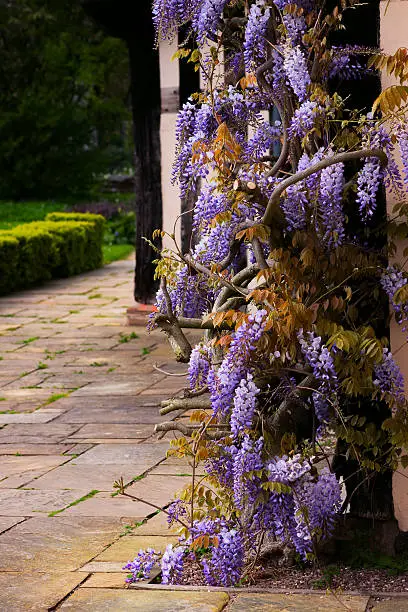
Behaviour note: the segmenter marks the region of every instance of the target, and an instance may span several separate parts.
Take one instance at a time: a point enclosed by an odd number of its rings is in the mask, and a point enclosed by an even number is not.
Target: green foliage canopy
[[[127,104],[128,88],[128,63],[126,47],[122,41],[108,37],[88,19],[79,4],[61,2],[57,0],[13,0],[0,4],[0,21],[3,25],[0,36],[0,165],[2,172],[0,183],[0,198],[24,198],[86,195],[95,182],[95,177],[103,171],[111,170],[124,161],[118,146],[122,139],[120,132],[125,121],[129,119]]]

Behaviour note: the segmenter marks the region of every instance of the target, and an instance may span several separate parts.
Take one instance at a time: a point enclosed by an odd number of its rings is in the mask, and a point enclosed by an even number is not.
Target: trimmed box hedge
[[[103,263],[102,243],[103,239],[103,226],[98,215],[83,215],[75,214],[74,219],[69,216],[68,220],[52,219],[19,225],[11,230],[0,231],[0,296],[15,290],[26,288],[38,283],[55,278],[65,277],[100,267]]]
[[[102,243],[106,223],[106,219],[102,215],[89,213],[65,212],[55,212],[47,214],[45,221],[59,222],[68,221],[89,222],[94,224],[98,236]]]

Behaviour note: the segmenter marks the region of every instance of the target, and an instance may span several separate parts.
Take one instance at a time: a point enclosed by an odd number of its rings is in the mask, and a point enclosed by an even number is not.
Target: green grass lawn
[[[53,202],[18,202],[0,201],[0,229],[10,229],[20,224],[35,221],[43,220],[48,213],[58,211],[65,211],[66,204]]]
[[[103,245],[103,249],[104,263],[105,265],[113,262],[119,260],[127,258],[134,250],[133,246],[129,244],[120,244],[118,245]]]

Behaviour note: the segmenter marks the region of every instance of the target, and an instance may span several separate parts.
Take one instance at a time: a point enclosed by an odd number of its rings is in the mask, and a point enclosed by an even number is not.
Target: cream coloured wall
[[[171,184],[171,175],[174,158],[176,141],[175,136],[176,119],[179,106],[179,61],[171,61],[172,56],[177,50],[177,40],[171,43],[164,41],[160,45],[161,102],[162,109],[160,134],[161,138],[162,172],[163,229],[172,235],[175,222],[181,209],[178,187]],[[173,241],[166,237],[163,241],[164,248],[173,248]],[[176,227],[176,239],[180,245],[181,236],[180,223]]]
[[[408,46],[408,0],[390,0],[381,2],[381,47],[384,52],[392,54],[400,47]],[[408,531],[408,469],[401,469],[394,474],[393,481],[393,493],[396,518],[402,531]],[[397,362],[400,367],[406,382],[406,390],[408,393],[408,345],[406,337],[394,320],[391,325],[391,348]],[[387,87],[395,82],[385,75],[382,80],[383,87]],[[390,212],[395,203],[390,195],[388,195],[387,206]],[[401,245],[401,252],[406,245]]]

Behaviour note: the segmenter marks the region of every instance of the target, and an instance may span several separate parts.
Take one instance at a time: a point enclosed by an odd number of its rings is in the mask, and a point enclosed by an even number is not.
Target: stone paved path
[[[0,611],[47,610],[59,609],[160,612],[181,611],[218,612],[226,606],[233,612],[244,610],[345,610],[344,606],[324,596],[310,600],[295,595],[289,600],[285,596],[239,595],[230,599],[227,593],[190,590],[167,590],[156,586],[144,585],[135,589],[124,589],[123,565],[145,545],[160,549],[176,538],[168,531],[163,514],[154,515],[155,509],[143,503],[112,495],[114,481],[121,476],[130,485],[128,491],[161,507],[169,502],[186,481],[189,466],[164,457],[169,441],[159,441],[153,432],[154,424],[160,421],[158,403],[181,388],[183,379],[166,375],[156,370],[155,365],[173,373],[185,372],[185,366],[175,364],[161,335],[156,332],[148,336],[144,328],[126,327],[126,307],[132,304],[133,261],[123,261],[78,277],[52,282],[42,287],[0,299],[0,518]],[[347,600],[350,610],[364,611],[369,598]]]
[[[145,544],[153,544],[158,548],[165,546],[168,535],[163,519],[151,521],[136,534],[128,528],[156,511],[153,507],[122,497],[112,497],[113,483],[120,476],[128,483],[136,479],[129,491],[160,506],[166,504],[186,479],[177,475],[180,466],[162,464],[169,442],[160,442],[153,434],[154,424],[159,421],[158,403],[181,386],[181,377],[167,377],[153,368],[154,364],[177,371],[162,337],[157,333],[147,335],[144,328],[126,327],[126,307],[132,304],[133,261],[123,261],[85,275],[50,283],[42,287],[0,299],[0,565],[0,610],[45,610],[56,605],[80,584],[123,585],[124,574],[120,569]]]

